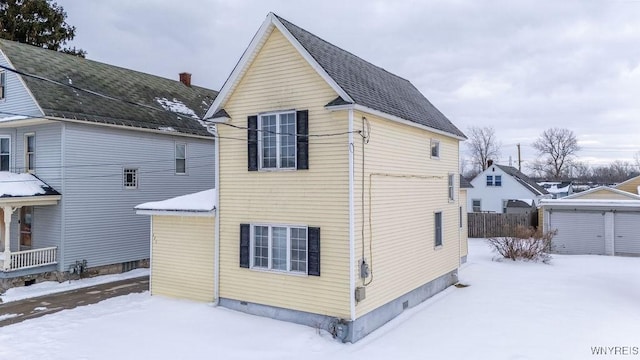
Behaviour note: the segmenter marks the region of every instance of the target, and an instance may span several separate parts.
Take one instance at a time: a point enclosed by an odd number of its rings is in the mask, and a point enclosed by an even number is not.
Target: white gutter
[[[640,200],[607,200],[601,199],[594,200],[586,199],[544,199],[540,200],[540,206],[561,207],[591,206],[609,207],[632,208],[640,208]]]
[[[348,109],[348,145],[349,173],[349,255],[350,288],[349,298],[350,304],[350,320],[354,322],[356,318],[355,301],[355,218],[354,195],[354,142],[353,138],[354,116],[354,109]]]
[[[361,105],[355,104],[344,104],[346,105],[325,106],[326,109],[330,111],[349,110],[354,110],[363,112],[389,120],[406,125],[429,131],[438,134],[452,138],[462,141],[468,140],[464,137],[460,136],[437,129],[408,120],[377,110],[366,107]]]
[[[136,215],[149,215],[172,216],[199,217],[212,217],[216,215],[216,210],[206,211],[195,211],[173,210],[165,210],[143,209],[136,209]]]

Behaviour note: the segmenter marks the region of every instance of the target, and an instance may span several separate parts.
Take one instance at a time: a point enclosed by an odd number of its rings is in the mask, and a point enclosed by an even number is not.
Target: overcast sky
[[[581,145],[580,159],[599,166],[614,160],[632,161],[640,146],[640,0],[524,1],[459,0],[425,1],[326,1],[152,0],[57,0],[68,14],[67,22],[77,28],[76,39],[70,44],[88,51],[88,58],[177,80],[179,71],[192,72],[194,84],[219,90],[270,10],[326,40],[410,81],[463,132],[470,126],[491,126],[503,144],[501,162],[507,164],[510,156],[517,158],[516,143],[522,143],[524,165],[536,158],[531,144],[542,131],[551,127],[563,127],[574,131]]]

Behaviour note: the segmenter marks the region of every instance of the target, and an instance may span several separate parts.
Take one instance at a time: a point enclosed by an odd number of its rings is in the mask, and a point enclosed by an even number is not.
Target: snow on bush
[[[557,232],[556,230],[544,232],[540,229],[537,230],[531,227],[518,226],[510,233],[513,235],[502,237],[494,237],[486,239],[493,249],[493,250],[503,257],[514,261],[518,260],[541,261],[547,264],[551,259],[549,253],[551,246],[551,241],[553,237]]]

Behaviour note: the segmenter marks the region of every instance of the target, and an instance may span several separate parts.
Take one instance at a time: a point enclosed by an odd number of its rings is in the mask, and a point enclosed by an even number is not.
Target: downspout
[[[214,149],[215,152],[214,157],[215,162],[214,167],[215,196],[216,195],[214,203],[215,210],[214,248],[214,306],[219,305],[220,256],[220,209],[219,205],[220,201],[220,169],[219,162],[220,158],[219,153],[219,138],[216,125],[213,130],[215,138]]]
[[[350,284],[349,288],[350,314],[350,320],[354,322],[356,318],[355,299],[355,227],[354,189],[354,142],[353,138],[354,122],[354,110],[349,108],[348,119],[348,138],[349,184],[349,264]]]
[[[214,275],[214,294],[213,305],[216,306],[219,304],[219,289],[220,267],[220,212],[219,203],[220,193],[219,189],[220,185],[219,178],[220,180],[219,151],[219,138],[216,125],[207,125],[206,127],[208,132],[214,135],[214,182],[215,190],[214,213]]]

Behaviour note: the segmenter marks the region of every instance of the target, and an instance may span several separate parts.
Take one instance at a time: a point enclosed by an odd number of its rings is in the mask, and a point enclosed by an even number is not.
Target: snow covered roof
[[[149,215],[158,214],[162,214],[166,215],[171,214],[189,215],[202,214],[212,214],[215,210],[216,196],[217,198],[216,189],[211,189],[199,192],[176,197],[160,201],[148,202],[135,206],[136,213]]]
[[[27,173],[22,173],[20,174],[3,171],[0,174],[0,198],[25,197],[33,196],[60,195],[60,193],[34,175]]]

